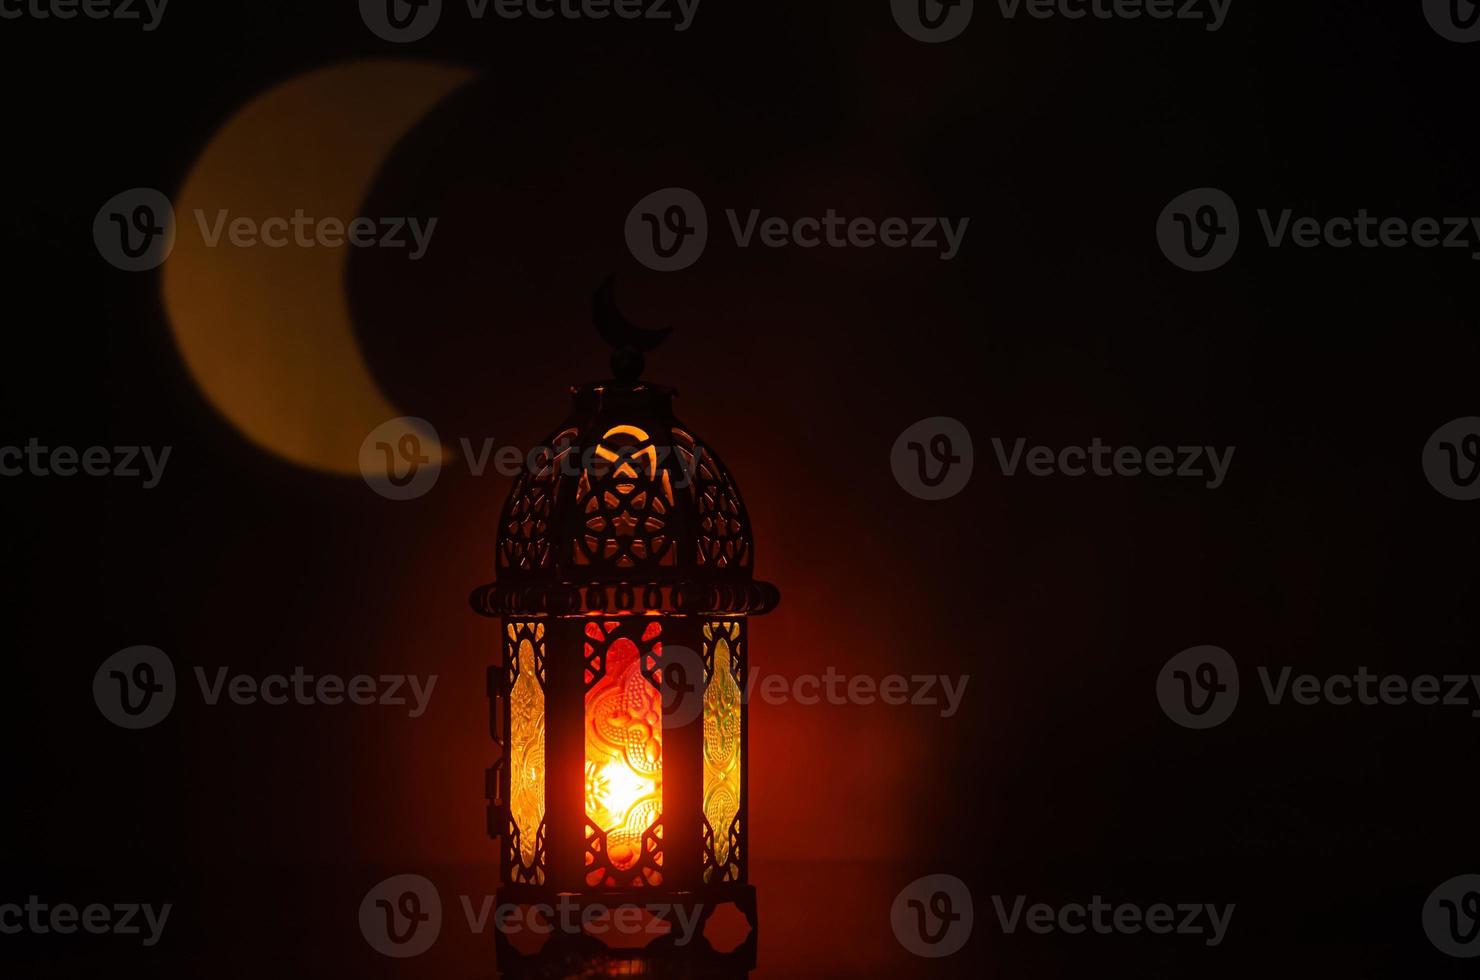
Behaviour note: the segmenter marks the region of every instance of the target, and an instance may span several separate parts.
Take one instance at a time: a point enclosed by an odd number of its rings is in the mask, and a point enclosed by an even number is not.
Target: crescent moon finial
[[[614,276],[609,273],[596,290],[593,303],[593,317],[597,331],[604,341],[614,349],[610,363],[615,378],[620,381],[630,383],[638,379],[645,365],[643,354],[658,347],[672,333],[670,328],[653,330],[636,326],[626,319],[617,308],[614,296]]]

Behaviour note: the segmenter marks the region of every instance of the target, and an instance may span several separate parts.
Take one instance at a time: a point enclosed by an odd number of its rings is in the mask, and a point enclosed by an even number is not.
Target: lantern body
[[[559,896],[609,905],[689,902],[705,910],[732,900],[754,921],[753,892],[746,881],[747,835],[746,705],[747,617],[769,611],[780,598],[775,587],[753,578],[751,529],[738,489],[717,456],[671,414],[672,390],[639,382],[611,382],[574,389],[574,413],[529,459],[503,510],[498,531],[497,580],[473,592],[476,611],[501,619],[502,664],[489,669],[493,737],[503,752],[488,774],[489,833],[503,842],[501,902],[537,903]]]

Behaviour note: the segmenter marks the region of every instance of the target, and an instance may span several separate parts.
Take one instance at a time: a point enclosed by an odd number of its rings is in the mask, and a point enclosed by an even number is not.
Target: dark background
[[[944,720],[928,707],[756,705],[752,710],[752,848],[761,904],[760,976],[1145,973],[1236,977],[1254,966],[1360,976],[1460,975],[1424,938],[1418,913],[1439,882],[1476,869],[1472,767],[1480,724],[1465,708],[1268,706],[1254,666],[1318,673],[1465,673],[1474,660],[1475,509],[1434,492],[1419,465],[1430,432],[1476,409],[1475,265],[1467,250],[1267,249],[1254,209],[1332,216],[1477,214],[1471,96],[1479,51],[1435,36],[1417,3],[1258,4],[1236,0],[1220,33],[1190,23],[1005,20],[986,2],[960,39],[925,46],[896,28],[886,3],[747,4],[705,0],[687,33],[643,21],[469,22],[458,4],[426,41],[390,46],[367,31],[352,4],[176,4],[155,33],[112,22],[6,21],[8,331],[4,444],[175,446],[160,488],[120,480],[6,478],[11,670],[3,726],[11,828],[0,851],[0,900],[175,902],[163,943],[149,951],[122,937],[0,937],[0,954],[27,976],[490,975],[491,944],[466,934],[448,896],[494,888],[496,848],[482,836],[482,770],[490,760],[482,680],[497,628],[467,610],[467,590],[491,577],[495,520],[509,481],[451,470],[418,502],[383,501],[358,480],[297,469],[245,441],[200,393],[174,350],[154,273],[120,273],[94,251],[89,226],[102,201],[134,185],[174,191],[210,135],[235,108],[289,76],[354,57],[439,59],[479,70],[397,146],[361,213],[439,215],[437,237],[422,263],[370,250],[350,258],[348,290],[366,359],[391,401],[443,433],[531,445],[564,415],[566,386],[602,375],[606,353],[589,326],[589,292],[610,271],[633,320],[676,328],[647,374],[681,389],[680,414],[719,448],[742,484],[758,538],[758,573],[782,586],[783,606],[753,626],[752,659],[763,673],[970,674],[961,714]],[[125,733],[102,719],[89,696],[92,674],[107,655],[135,643],[163,647],[182,670],[438,673],[433,708],[423,720],[372,709],[207,707],[187,695],[159,728]],[[1002,935],[989,896],[1237,904],[1228,938]],[[724,227],[728,207],[779,215],[970,216],[956,260],[912,250],[735,249]],[[1033,443],[1237,446],[1224,487],[1183,480],[1002,477],[990,439]],[[359,937],[354,911],[371,883],[410,870],[445,881],[452,935],[419,962],[382,960]],[[977,924],[968,948],[947,962],[909,958],[889,934],[888,904],[906,881],[943,871],[972,884]],[[1169,656],[1204,642],[1229,649],[1244,671],[1244,696],[1232,721],[1206,733],[1174,726],[1156,705],[1154,679]],[[637,199],[664,186],[690,187],[708,204],[712,239],[698,265],[666,276],[645,270],[626,252],[621,223]],[[1161,255],[1152,228],[1168,200],[1195,186],[1220,186],[1242,206],[1244,244],[1223,270],[1189,275]],[[965,493],[938,504],[908,496],[890,475],[889,448],[906,425],[936,414],[960,419],[974,436],[977,468]]]

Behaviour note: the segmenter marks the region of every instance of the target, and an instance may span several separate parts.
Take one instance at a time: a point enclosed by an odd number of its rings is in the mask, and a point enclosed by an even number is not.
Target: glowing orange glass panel
[[[519,831],[520,860],[527,866],[535,865],[538,829],[545,816],[545,696],[536,674],[534,644],[527,637],[518,641],[518,670],[510,691],[510,793],[509,812]],[[535,641],[543,644],[545,627],[541,624],[535,627]],[[509,632],[511,640],[515,639],[515,629],[511,626]]]
[[[605,673],[585,694],[586,733],[585,798],[588,820],[606,835],[606,853],[613,867],[623,871],[631,869],[641,857],[643,836],[658,820],[661,813],[662,777],[662,707],[660,691],[641,674],[638,647],[628,638],[618,638],[607,647]]]

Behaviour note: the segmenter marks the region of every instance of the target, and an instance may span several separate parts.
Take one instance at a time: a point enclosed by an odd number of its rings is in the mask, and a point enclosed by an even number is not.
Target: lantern
[[[768,612],[780,601],[777,588],[753,577],[753,534],[737,485],[712,449],[672,413],[675,390],[639,380],[644,354],[667,335],[629,325],[615,310],[609,279],[596,294],[597,329],[613,347],[613,380],[573,387],[573,413],[528,459],[503,509],[497,531],[496,580],[472,592],[475,611],[500,620],[501,665],[488,669],[492,733],[502,755],[487,773],[488,832],[503,844],[498,907],[638,906],[661,919],[662,909],[681,905],[706,919],[717,906],[733,902],[749,922],[749,937],[736,952],[753,960],[756,931],[755,893],[748,881],[747,719],[743,693],[749,654],[747,617]],[[500,963],[520,957],[497,930]],[[586,935],[572,939],[555,930],[555,946],[590,945]],[[673,945],[671,933],[651,940],[653,950]]]

